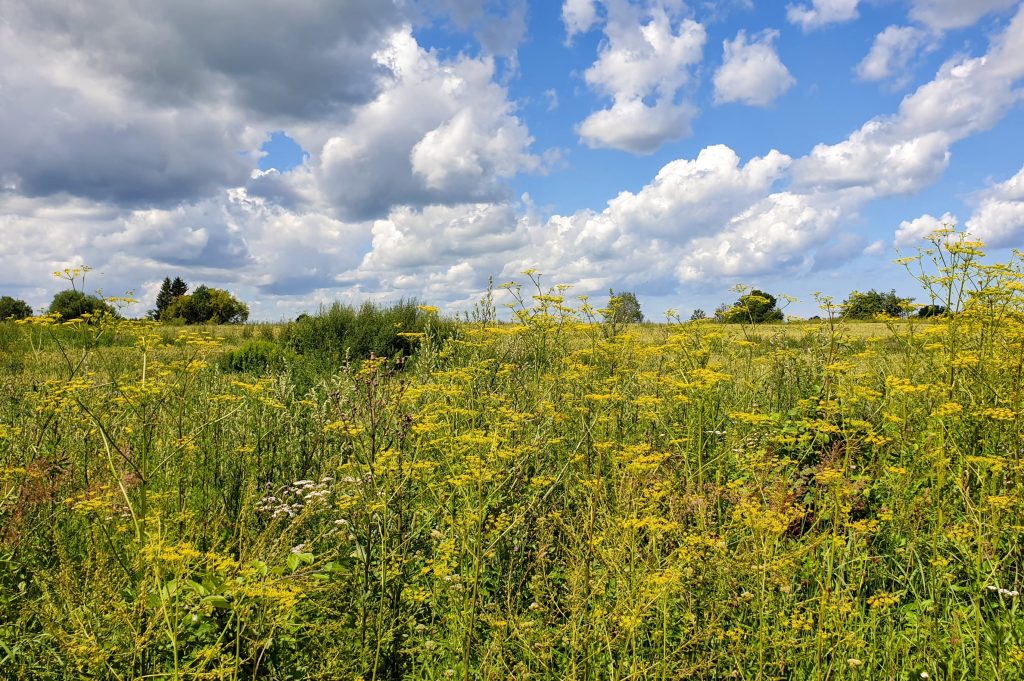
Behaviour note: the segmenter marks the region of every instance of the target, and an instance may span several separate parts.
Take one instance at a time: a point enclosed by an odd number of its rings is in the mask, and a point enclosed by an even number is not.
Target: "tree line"
[[[189,292],[189,285],[179,277],[171,278],[165,277],[155,300],[155,307],[147,312],[147,318],[166,322],[189,324],[233,324],[248,321],[249,307],[227,291],[202,285]],[[94,319],[105,315],[120,316],[117,309],[100,296],[90,294],[73,287],[55,294],[48,307],[42,313],[54,315],[62,321],[77,319]],[[0,297],[0,320],[22,319],[32,316],[34,310],[24,301],[7,295]]]
[[[228,291],[201,285],[190,291],[189,285],[179,277],[165,277],[156,297],[154,308],[148,311],[147,317],[154,320],[188,324],[233,324],[247,321],[250,309]],[[776,296],[759,289],[750,289],[731,304],[723,303],[714,310],[712,320],[723,323],[744,323],[763,324],[783,321],[784,313]],[[911,314],[913,298],[899,296],[894,289],[887,292],[872,289],[865,292],[853,291],[840,306],[842,318],[856,320],[870,320],[879,315],[900,318]],[[117,315],[117,310],[102,298],[73,288],[56,293],[45,312],[57,315],[62,320],[97,317],[102,314]],[[645,318],[635,293],[609,291],[609,320],[615,323],[641,323]],[[0,320],[21,319],[31,316],[34,310],[24,301],[7,295],[0,297]],[[916,312],[919,317],[937,316],[946,312],[944,307],[932,304],[919,307]],[[697,308],[690,317],[691,322],[709,318],[704,310]]]

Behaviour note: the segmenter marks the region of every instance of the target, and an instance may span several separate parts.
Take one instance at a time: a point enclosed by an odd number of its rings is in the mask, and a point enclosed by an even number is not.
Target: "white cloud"
[[[872,119],[839,144],[816,144],[809,156],[794,162],[794,178],[799,187],[825,189],[857,188],[871,198],[915,191],[936,180],[948,165],[952,143],[970,135],[991,128],[1022,96],[1017,85],[1024,73],[1024,9],[1017,15],[1002,35],[997,36],[986,56],[953,60],[944,64],[934,79],[903,99],[896,115]]]
[[[594,112],[579,124],[578,131],[584,143],[591,147],[608,147],[643,154],[652,153],[667,142],[691,135],[691,123],[697,112],[695,107],[687,103],[673,104],[664,100],[650,106],[639,99],[616,102],[610,108]]]
[[[805,31],[810,31],[836,23],[841,23],[853,20],[858,17],[858,10],[859,0],[812,0],[811,5],[787,5],[787,19],[792,23],[800,26]]]
[[[578,130],[584,142],[593,147],[610,147],[638,153],[650,153],[665,143],[687,136],[696,110],[691,103],[678,101],[679,92],[691,79],[690,69],[701,61],[706,35],[704,26],[690,19],[680,17],[678,9],[671,3],[654,3],[642,9],[624,0],[605,0],[608,14],[604,29],[606,39],[599,51],[598,58],[585,73],[585,79],[592,89],[613,99],[611,107],[595,112],[580,123]]]
[[[797,275],[834,263],[833,257],[876,254],[886,246],[850,233],[862,208],[875,198],[921,189],[941,175],[956,141],[995,125],[1019,101],[1024,67],[1024,11],[993,42],[986,56],[952,60],[890,115],[873,119],[836,144],[821,144],[801,159],[773,150],[745,159],[721,144],[667,163],[641,189],[619,193],[603,208],[545,217],[528,202],[511,199],[508,178],[543,165],[531,149],[530,134],[487,52],[452,57],[422,48],[391,10],[348,3],[367,11],[367,34],[332,43],[344,55],[320,54],[323,45],[277,47],[277,58],[293,49],[304,68],[350,63],[365,66],[339,91],[332,82],[318,103],[249,102],[281,75],[259,58],[244,75],[213,53],[214,25],[144,33],[149,41],[183,42],[153,47],[162,56],[147,68],[165,69],[163,93],[128,66],[110,66],[125,56],[105,52],[107,37],[89,34],[63,52],[55,48],[56,17],[29,21],[15,12],[0,27],[0,85],[17,96],[0,108],[0,279],[40,305],[57,289],[48,273],[75,261],[97,266],[93,283],[112,293],[135,287],[149,298],[166,275],[228,287],[253,304],[255,318],[277,318],[334,298],[420,296],[440,304],[465,305],[492,274],[507,280],[531,265],[584,293],[628,286],[644,295],[672,295],[680,285],[716,285],[746,278]],[[689,20],[681,2],[605,0],[595,17],[606,38],[586,82],[611,102],[579,125],[585,142],[647,152],[687,132],[696,109],[686,99],[703,50],[704,28]],[[1021,242],[1022,174],[981,194],[969,227],[1001,244]],[[270,129],[285,129],[310,155],[306,163],[290,172],[253,172],[254,160],[236,152],[257,149]],[[910,240],[928,225],[924,217],[905,223],[896,238]],[[770,34],[754,40],[741,34],[733,43],[744,49],[773,40]],[[308,82],[278,84],[295,92],[317,87],[319,74]],[[103,11],[88,24],[99,31],[117,15]],[[256,22],[251,34],[268,39],[273,27]],[[481,0],[464,0],[470,26]]]
[[[505,88],[495,83],[492,59],[460,56],[451,62],[444,61],[434,52],[421,49],[408,29],[394,34],[388,48],[378,53],[378,60],[396,74],[375,100],[357,109],[351,122],[337,130],[324,145],[319,170],[322,186],[340,215],[347,219],[365,219],[384,216],[393,206],[484,201],[502,197],[505,191],[500,181],[521,171],[537,169],[541,160],[527,151],[533,139],[517,116]]]
[[[886,251],[886,243],[882,240],[876,240],[863,249],[862,255],[869,256],[878,256],[883,255]]]
[[[716,71],[714,77],[715,101],[719,103],[738,102],[754,106],[767,106],[791,88],[796,82],[777,54],[773,43],[778,37],[778,31],[765,31],[748,42],[746,32],[741,30],[734,40],[723,42],[724,54],[723,63]]]
[[[1008,10],[1016,5],[1020,0],[911,0],[910,17],[933,29],[942,31],[970,26],[986,15],[993,12]]]
[[[815,261],[812,248],[825,242],[842,213],[841,209],[822,197],[783,192],[771,195],[732,218],[723,231],[714,236],[697,239],[687,247],[677,270],[679,278],[684,281],[700,281],[710,277],[727,277],[734,278],[767,274],[802,273],[810,270]]]
[[[1008,180],[980,193],[980,201],[972,216],[967,222],[966,227],[971,234],[992,247],[1019,246],[1024,242],[1024,167],[1018,173]]]
[[[922,245],[921,240],[932,232],[945,226],[953,226],[958,224],[957,217],[948,212],[939,218],[926,214],[909,221],[905,220],[900,223],[895,235],[894,245],[898,247],[910,247]]]
[[[596,0],[564,0],[562,7],[562,18],[568,38],[571,40],[574,35],[587,32],[598,22],[597,5]]]
[[[897,87],[909,81],[911,74],[911,62],[920,54],[932,51],[936,48],[938,37],[934,34],[919,28],[910,26],[889,26],[876,36],[869,52],[856,68],[857,76],[864,80],[879,80],[892,79]]]
[[[702,150],[695,160],[678,159],[664,166],[653,180],[637,193],[623,192],[609,202],[606,213],[612,221],[634,232],[665,237],[675,240],[702,235],[716,231],[736,213],[768,193],[774,183],[782,177],[792,159],[774,149],[764,157],[753,158],[743,165],[735,152],[727,146],[717,145]]]

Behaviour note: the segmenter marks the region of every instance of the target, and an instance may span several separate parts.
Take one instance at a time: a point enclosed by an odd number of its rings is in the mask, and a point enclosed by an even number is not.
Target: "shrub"
[[[945,306],[932,304],[930,305],[926,305],[920,308],[917,315],[921,318],[928,318],[943,315],[947,312]]]
[[[451,336],[456,328],[454,322],[439,319],[436,315],[418,306],[415,301],[402,301],[390,306],[381,306],[368,301],[358,308],[336,303],[314,315],[303,315],[283,328],[281,334],[282,342],[297,353],[336,363],[346,358],[357,359],[367,358],[372,355],[385,357],[408,356],[414,352],[425,337],[436,341]]]
[[[8,296],[0,297],[0,321],[11,319],[23,319],[32,315],[32,309],[25,301]]]
[[[229,350],[222,355],[219,363],[222,369],[227,371],[260,374],[281,369],[285,366],[288,356],[288,352],[275,343],[263,340],[253,340],[245,343],[236,349]]]

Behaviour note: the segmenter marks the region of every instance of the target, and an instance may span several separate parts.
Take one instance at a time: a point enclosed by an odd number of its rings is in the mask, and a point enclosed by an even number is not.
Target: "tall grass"
[[[885,334],[852,333],[823,299],[826,319],[814,326],[730,329],[709,322],[636,327],[592,323],[599,314],[558,291],[517,289],[516,324],[464,323],[446,341],[420,337],[407,363],[382,350],[372,359],[329,367],[305,390],[285,371],[227,372],[219,362],[225,351],[214,336],[181,329],[166,343],[163,328],[119,322],[116,331],[134,338],[133,346],[81,346],[68,364],[44,326],[22,326],[21,372],[0,375],[0,670],[4,678],[457,679],[484,678],[1021,679],[1024,623],[1019,611],[1022,580],[1024,302],[1020,265],[985,266],[975,243],[938,234],[921,278],[958,315],[889,323]]]

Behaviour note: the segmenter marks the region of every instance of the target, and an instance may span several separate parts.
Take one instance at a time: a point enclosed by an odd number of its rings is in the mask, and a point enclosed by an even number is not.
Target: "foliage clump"
[[[183,294],[173,299],[161,315],[161,319],[168,321],[179,321],[185,324],[237,324],[247,321],[250,311],[246,304],[238,300],[227,291],[201,285],[190,294]]]
[[[385,357],[411,356],[425,340],[438,341],[453,335],[456,323],[439,318],[436,308],[418,305],[416,301],[404,300],[392,305],[381,305],[368,301],[357,308],[337,302],[320,310],[317,314],[301,316],[282,330],[282,343],[297,353],[331,364],[336,365],[346,360],[366,359],[372,356]]]
[[[165,315],[169,307],[179,298],[187,294],[188,290],[188,286],[186,282],[179,277],[175,277],[173,281],[168,277],[165,277],[156,298],[155,304],[155,308],[149,312],[150,318],[159,320]]]
[[[48,309],[49,313],[55,315],[60,319],[64,321],[83,318],[95,318],[105,314],[114,316],[118,313],[110,304],[103,299],[95,295],[88,294],[79,290],[69,289],[57,293],[53,298]]]
[[[900,296],[893,290],[886,292],[880,292],[872,289],[866,292],[853,291],[842,305],[842,316],[849,319],[864,320],[873,319],[880,315],[896,318],[906,316],[913,298]]]
[[[610,291],[608,320],[615,324],[629,324],[642,323],[644,319],[640,304],[635,294],[631,292],[622,292],[617,294],[613,291]]]
[[[7,295],[0,297],[0,321],[9,320],[17,320],[26,318],[32,316],[32,308],[24,301]]]
[[[778,306],[778,299],[771,294],[758,289],[746,290],[745,287],[740,287],[741,296],[731,307],[726,305],[719,306],[714,313],[717,321],[728,323],[761,324],[783,321],[784,313]]]
[[[276,343],[268,340],[251,340],[243,343],[240,347],[226,350],[219,361],[221,367],[228,371],[235,372],[257,374],[264,374],[270,371],[280,371],[284,370],[289,359],[289,352]]]

